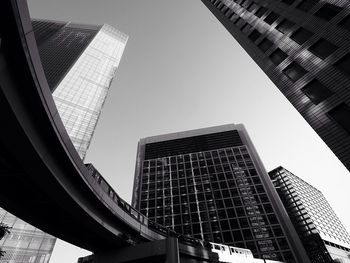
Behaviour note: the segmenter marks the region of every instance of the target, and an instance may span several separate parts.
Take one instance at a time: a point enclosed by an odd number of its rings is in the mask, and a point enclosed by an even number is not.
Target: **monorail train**
[[[117,213],[117,207],[127,214],[123,215],[128,217],[127,221],[138,231],[141,236],[152,239],[160,239],[170,237],[177,237],[179,241],[193,246],[200,247],[212,252],[217,253],[221,262],[245,263],[264,262],[273,262],[277,263],[277,261],[273,261],[254,258],[252,252],[248,249],[244,249],[210,242],[182,235],[149,219],[131,206],[117,194],[96,169],[92,164],[86,164],[90,177],[85,179],[87,180],[92,189],[113,213]],[[127,241],[134,244],[132,237]]]

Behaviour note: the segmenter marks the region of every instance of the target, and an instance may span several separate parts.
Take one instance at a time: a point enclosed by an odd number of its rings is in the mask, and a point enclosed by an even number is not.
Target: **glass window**
[[[329,116],[345,130],[350,134],[350,108],[347,104],[343,103],[340,104],[328,112],[327,115]]]
[[[331,20],[334,17],[342,10],[342,8],[338,6],[332,4],[326,3],[315,13],[315,17],[316,16],[327,21]]]
[[[260,49],[261,50],[264,52],[266,52],[273,44],[269,39],[265,38],[266,39],[263,39],[261,43],[258,46]]]
[[[242,32],[244,32],[246,34],[251,30],[252,26],[250,24],[246,23],[242,28],[242,30],[241,28]]]
[[[320,82],[319,81],[315,79],[316,80],[313,80],[304,86],[301,90],[313,103],[317,105],[319,103],[331,96],[334,93],[331,91]]]
[[[309,31],[302,27],[299,28],[299,29],[294,32],[291,36],[291,40],[292,39],[296,42],[301,45],[307,41],[313,34],[313,33]]]
[[[278,65],[289,56],[280,49],[278,47],[270,56],[271,61],[276,65]]]
[[[265,7],[260,7],[255,14],[255,16],[256,16],[260,18],[264,15],[262,14],[265,14],[268,9]]]
[[[296,62],[293,62],[283,70],[283,72],[288,78],[294,82],[295,82],[298,80],[308,72]]]
[[[338,47],[326,40],[321,38],[320,40],[319,40],[308,49],[317,56],[323,59],[324,59],[334,52]]]
[[[248,37],[248,38],[254,42],[261,36],[261,34],[258,30],[254,29]]]
[[[289,33],[290,29],[295,25],[295,23],[287,19],[283,19],[282,22],[277,25],[276,29],[285,34]]]
[[[274,12],[272,12],[263,20],[270,25],[274,23],[279,17],[279,15]]]
[[[253,1],[247,9],[248,11],[252,12],[259,6],[254,2]]]
[[[338,24],[341,26],[350,31],[350,15],[348,15]]]
[[[240,18],[239,17],[235,23],[239,29],[240,28],[242,27],[247,23],[243,20],[245,19]]]
[[[337,62],[336,61],[335,66],[344,72],[350,75],[350,54],[348,54],[346,55]]]
[[[301,1],[301,3],[297,5],[297,8],[303,11],[307,12],[314,6],[318,3],[318,0],[305,0]]]

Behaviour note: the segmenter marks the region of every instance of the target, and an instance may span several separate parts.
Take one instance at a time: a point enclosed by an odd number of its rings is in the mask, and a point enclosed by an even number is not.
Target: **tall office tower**
[[[350,169],[350,40],[350,2],[342,0],[221,0],[201,0],[254,60],[305,119],[326,143],[349,171]]]
[[[84,159],[110,86],[123,53],[128,37],[123,33],[108,25],[98,26],[75,24],[68,22],[62,22],[42,20],[33,20],[32,23],[43,68],[57,108],[64,125],[73,143],[81,158]],[[49,261],[55,242],[56,238],[47,234],[23,221],[0,208],[0,221],[11,227],[11,234],[0,241],[0,245],[7,253],[0,261],[5,263],[45,263]]]
[[[180,233],[209,241],[250,249],[255,257],[267,259],[280,260],[286,262],[309,262],[301,243],[264,167],[243,125],[232,125],[227,125],[145,138],[140,140],[138,148],[132,205],[151,220],[171,228]]]
[[[311,262],[337,262],[350,263],[350,237],[346,230],[321,192],[317,189],[282,167],[279,167],[268,173],[284,205],[301,240],[310,258]]]

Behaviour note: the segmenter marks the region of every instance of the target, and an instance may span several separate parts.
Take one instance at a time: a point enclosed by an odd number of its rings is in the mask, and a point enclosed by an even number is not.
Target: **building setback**
[[[75,24],[68,22],[63,22],[34,19],[32,23],[40,57],[49,87],[52,92],[55,103],[65,128],[81,158],[84,159],[90,143],[105,100],[112,81],[121,58],[128,38],[125,34],[108,25],[98,26]],[[7,252],[0,262],[23,263],[45,263],[49,261],[56,239],[0,208],[0,222],[12,227],[10,234],[0,241],[0,246]]]
[[[306,253],[278,196],[243,125],[232,125],[214,127],[145,138],[140,140],[138,147],[132,205],[151,220],[171,228],[176,232],[217,243],[222,243],[232,246],[250,249],[257,258],[280,260],[286,262],[309,262]]]
[[[331,262],[337,262],[350,263],[350,236],[321,192],[317,189],[282,167],[279,167],[268,173],[286,209],[311,261],[316,263]]]
[[[348,170],[350,170],[350,47],[350,2],[343,0],[337,1],[331,0],[201,0],[254,60],[331,149]]]

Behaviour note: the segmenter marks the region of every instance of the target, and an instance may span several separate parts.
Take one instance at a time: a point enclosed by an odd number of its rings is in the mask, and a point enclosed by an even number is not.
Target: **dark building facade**
[[[311,261],[316,263],[331,262],[337,262],[350,263],[350,237],[348,233],[321,192],[317,189],[284,168],[279,167],[268,173],[287,211]]]
[[[64,22],[32,19],[32,24],[43,68],[51,91],[53,92],[57,86],[61,81],[77,60],[101,28],[101,26],[76,24],[68,22]]]
[[[350,2],[343,0],[327,0],[323,1],[315,0],[201,0],[254,60],[305,119],[326,143],[348,170],[350,170],[350,31]]]
[[[275,190],[243,125],[232,125],[234,124],[158,136],[141,139],[138,146],[137,158],[132,205],[151,220],[168,227],[179,233],[212,242],[250,249],[255,257],[290,262],[309,262],[305,252]]]

